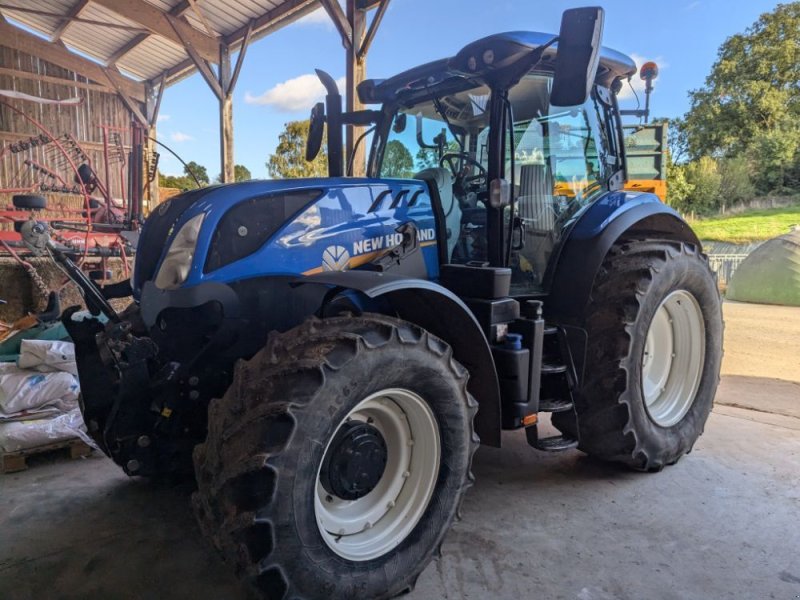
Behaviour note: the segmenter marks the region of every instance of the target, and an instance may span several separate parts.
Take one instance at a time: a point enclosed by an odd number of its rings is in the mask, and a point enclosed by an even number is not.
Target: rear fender
[[[453,350],[453,355],[470,373],[468,390],[480,405],[475,420],[475,428],[482,444],[500,447],[501,420],[500,399],[497,376],[489,344],[476,320],[465,304],[449,290],[435,283],[425,280],[405,278],[384,273],[368,271],[347,271],[343,272],[328,272],[297,279],[295,283],[314,283],[357,292],[372,301],[379,301],[381,309],[419,326],[447,342]]]
[[[545,301],[546,319],[565,327],[578,374],[581,380],[585,362],[586,335],[584,329],[587,318],[591,317],[587,312],[595,277],[611,247],[621,239],[633,237],[682,241],[701,247],[701,243],[690,227],[676,211],[661,202],[653,193],[612,192],[591,205],[572,228],[557,257],[550,265],[550,291]]]

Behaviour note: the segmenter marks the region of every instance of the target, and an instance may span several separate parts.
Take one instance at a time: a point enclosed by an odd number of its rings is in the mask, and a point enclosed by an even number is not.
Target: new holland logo
[[[350,255],[346,248],[339,246],[329,246],[324,251],[322,257],[322,267],[324,271],[341,271],[346,270],[350,259]]]

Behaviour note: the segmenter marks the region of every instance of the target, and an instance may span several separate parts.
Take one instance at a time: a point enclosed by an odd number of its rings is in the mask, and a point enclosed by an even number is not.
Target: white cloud
[[[300,25],[321,25],[328,26],[332,28],[333,24],[328,14],[324,8],[320,8],[312,12],[297,20],[296,23]]]
[[[157,122],[164,122],[170,120],[171,116],[167,114],[159,114],[157,118]]]
[[[172,141],[180,143],[194,140],[194,137],[188,134],[178,131],[170,133],[170,138]]]
[[[315,74],[306,74],[280,83],[260,95],[253,95],[248,91],[245,95],[245,103],[270,106],[282,112],[296,112],[310,109],[315,103],[321,101],[325,95],[324,87]],[[341,91],[344,86],[345,78],[341,77],[336,83]]]
[[[618,95],[619,100],[635,99],[635,93],[638,97],[644,109],[644,91],[647,83],[639,77],[638,71],[645,62],[652,61],[656,63],[660,72],[669,67],[667,62],[660,56],[653,58],[648,58],[636,53],[631,53],[630,56],[635,62],[637,69],[637,73],[632,76],[630,83],[623,81],[623,86]],[[654,82],[654,89],[657,84],[657,78]]]

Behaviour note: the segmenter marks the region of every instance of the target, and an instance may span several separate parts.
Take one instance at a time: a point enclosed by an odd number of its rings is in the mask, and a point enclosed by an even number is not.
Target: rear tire
[[[17,194],[12,197],[12,203],[15,208],[29,210],[37,210],[46,209],[47,205],[47,201],[46,198],[40,195],[32,194]]]
[[[410,323],[378,315],[310,320],[290,332],[271,337],[266,347],[251,360],[238,363],[232,384],[223,398],[210,403],[208,439],[193,453],[199,488],[192,501],[202,530],[235,566],[239,574],[267,599],[389,598],[410,589],[439,548],[472,479],[469,466],[478,442],[471,425],[478,406],[466,390],[468,372],[452,358],[451,349],[442,341]]]
[[[691,449],[702,432],[711,409],[718,384],[722,352],[722,322],[719,292],[705,256],[692,244],[668,241],[630,241],[615,245],[606,258],[596,278],[587,313],[588,339],[584,379],[575,399],[577,420],[569,413],[554,413],[553,424],[563,432],[579,438],[579,449],[601,459],[623,463],[640,470],[656,471],[676,462]]]

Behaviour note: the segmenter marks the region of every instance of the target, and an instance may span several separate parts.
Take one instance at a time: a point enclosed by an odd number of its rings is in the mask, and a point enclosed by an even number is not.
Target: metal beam
[[[353,28],[349,12],[346,16],[342,10],[337,0],[319,0],[323,7],[330,17],[339,33],[344,47],[348,52],[354,47]],[[348,12],[350,5],[348,1]]]
[[[191,47],[198,56],[213,63],[218,60],[219,48],[219,40],[199,31],[182,19],[160,10],[145,0],[91,0],[113,11],[125,18],[142,25],[152,33],[163,37],[181,46]]]
[[[74,18],[78,16],[81,11],[85,8],[89,1],[90,0],[78,0],[70,9],[63,19],[56,28],[50,37],[51,41],[55,41],[59,40]]]
[[[105,84],[110,79],[132,99],[142,103],[145,99],[144,85],[126,77],[116,72],[112,72],[107,76],[102,66],[81,57],[71,52],[60,43],[53,43],[22,30],[10,24],[0,15],[0,39],[3,45],[35,56],[86,77],[108,88],[111,93],[116,92],[116,87],[111,87]]]

